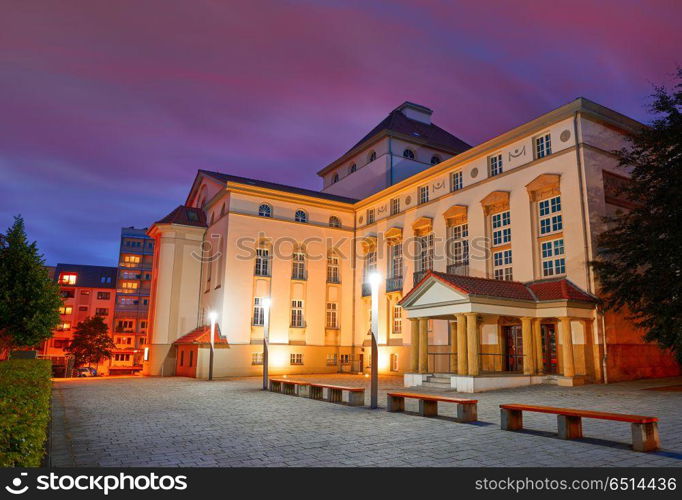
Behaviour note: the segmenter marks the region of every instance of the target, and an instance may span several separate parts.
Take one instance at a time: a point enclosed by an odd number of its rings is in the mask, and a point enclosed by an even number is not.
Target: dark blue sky
[[[316,171],[340,155],[405,99],[434,108],[434,122],[474,145],[582,95],[640,120],[648,120],[646,106],[654,84],[668,84],[680,61],[682,2],[675,0],[630,1],[476,2],[412,1],[377,2],[153,0],[0,2],[0,231],[8,227],[14,214],[24,215],[30,238],[37,239],[49,265],[59,262],[115,265],[120,226],[147,226],[183,202],[197,169],[205,168],[319,189]]]

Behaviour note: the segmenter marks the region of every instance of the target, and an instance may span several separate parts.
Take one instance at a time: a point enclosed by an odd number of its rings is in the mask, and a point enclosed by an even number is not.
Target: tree
[[[656,115],[650,127],[646,127],[631,136],[627,147],[617,153],[620,166],[630,171],[632,181],[622,188],[623,192],[633,203],[633,208],[621,216],[605,219],[611,227],[598,237],[600,257],[592,263],[605,297],[605,304],[608,309],[629,311],[636,325],[646,330],[645,340],[657,342],[663,349],[671,349],[682,363],[682,96],[682,69],[678,69],[677,81],[671,93],[661,86],[655,90],[652,112]]]
[[[74,332],[72,343],[65,349],[74,355],[74,361],[76,366],[81,366],[85,364],[96,364],[112,356],[115,345],[108,332],[108,328],[101,316],[94,316],[88,318],[83,321],[78,323]]]
[[[60,321],[59,308],[62,304],[58,285],[50,280],[42,256],[39,252],[36,242],[28,243],[23,218],[16,216],[13,224],[4,235],[0,235],[0,350],[21,346],[34,346],[51,336],[53,330]]]

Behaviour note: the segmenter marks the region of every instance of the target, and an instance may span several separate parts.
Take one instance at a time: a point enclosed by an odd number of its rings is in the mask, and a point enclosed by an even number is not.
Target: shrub
[[[0,467],[39,467],[45,454],[45,446],[50,415],[51,385],[51,363],[45,360],[25,359],[14,359],[0,362]]]

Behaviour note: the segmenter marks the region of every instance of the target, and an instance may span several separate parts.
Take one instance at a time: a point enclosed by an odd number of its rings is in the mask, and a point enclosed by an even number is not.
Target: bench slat
[[[658,422],[658,417],[625,414],[573,409],[544,406],[513,404],[502,404],[499,408],[515,411],[526,411],[553,414],[563,415],[575,417],[590,418],[625,422],[636,423],[651,423]]]
[[[458,398],[454,398],[442,396],[425,394],[418,393],[402,392],[389,392],[387,396],[397,397],[401,397],[415,399],[420,399],[428,401],[435,401],[455,403],[462,404],[476,404],[478,400]]]
[[[273,382],[288,383],[298,385],[310,385],[310,383],[303,381],[297,381],[289,379],[281,379],[271,378],[270,381]]]
[[[366,389],[363,387],[350,387],[340,386],[325,384],[313,383],[308,384],[312,387],[318,387],[331,389],[336,390],[343,390],[347,391],[354,392],[364,391]]]

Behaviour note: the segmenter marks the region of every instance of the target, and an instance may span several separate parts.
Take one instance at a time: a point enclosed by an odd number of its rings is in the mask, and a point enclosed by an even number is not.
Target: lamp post
[[[217,312],[211,311],[208,315],[210,322],[210,350],[209,367],[208,380],[211,381],[213,380],[214,354],[214,350],[215,346],[214,342],[215,330],[215,325],[217,317]]]
[[[379,322],[378,317],[379,312],[378,297],[379,286],[381,281],[381,275],[377,272],[373,272],[367,277],[371,288],[371,325],[372,341],[371,364],[371,401],[370,408],[375,409],[378,407],[378,338],[377,340]]]
[[[268,349],[269,339],[270,309],[271,301],[269,297],[263,299],[264,326],[263,333],[263,360],[262,358],[263,366],[263,390],[268,390]]]

